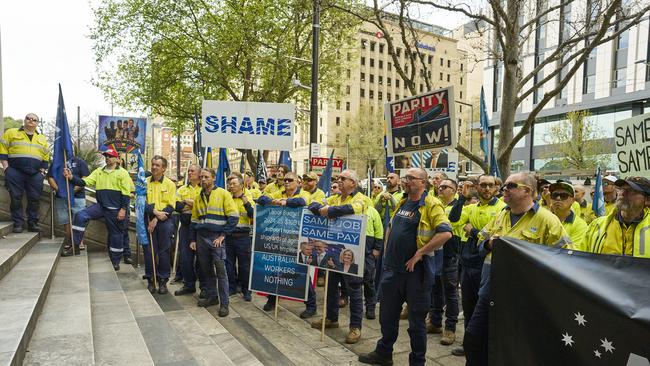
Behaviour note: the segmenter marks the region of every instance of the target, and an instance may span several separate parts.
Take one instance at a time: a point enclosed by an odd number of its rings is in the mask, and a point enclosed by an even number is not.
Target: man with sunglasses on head
[[[533,173],[517,173],[508,177],[503,188],[503,199],[507,206],[502,210],[478,233],[479,247],[480,254],[486,257],[483,265],[478,300],[470,321],[466,328],[464,340],[464,349],[466,353],[467,365],[488,365],[488,342],[489,310],[491,298],[490,289],[491,253],[493,249],[494,239],[501,237],[509,237],[524,240],[531,243],[550,246],[562,246],[570,244],[570,240],[558,217],[543,207],[536,201],[537,195],[537,182]]]
[[[650,258],[650,208],[650,179],[636,176],[617,180],[615,184],[619,189],[614,209],[610,214],[595,219],[590,225],[582,246],[576,249],[594,253],[622,255],[638,257]]]
[[[497,197],[498,188],[495,177],[490,175],[480,175],[476,185],[468,181],[463,186],[462,193],[453,205],[449,213],[449,219],[454,227],[461,226],[467,241],[461,241],[459,248],[459,258],[461,266],[461,292],[462,306],[465,320],[463,325],[466,329],[473,315],[478,299],[484,257],[479,254],[478,241],[478,233],[507,205]],[[477,192],[480,201],[476,204],[464,205],[469,200],[473,189]],[[452,350],[452,354],[459,356],[464,356],[464,349],[460,347]]]
[[[292,207],[298,207],[307,206],[311,201],[310,193],[300,188],[300,181],[298,175],[293,172],[282,173],[282,180],[283,188],[269,195],[265,194],[260,197],[257,202],[260,205],[272,205]],[[315,293],[312,287],[309,286],[308,300],[305,301],[306,309],[301,315],[302,318],[307,318],[316,314],[316,304]],[[275,308],[277,300],[277,296],[273,295],[268,295],[267,302],[263,307],[263,311],[271,311]]]
[[[426,190],[428,174],[422,168],[410,168],[403,179],[405,196],[398,204],[386,235],[384,262],[384,267],[380,285],[383,295],[380,300],[380,322],[382,336],[373,351],[359,356],[359,362],[380,365],[392,365],[393,347],[398,337],[400,314],[405,301],[409,308],[408,314],[411,351],[409,358],[409,365],[424,365],[427,343],[427,335],[425,321],[430,305],[435,270],[432,255],[436,249],[441,248],[452,236],[452,229],[440,201]]]
[[[588,228],[587,223],[581,218],[579,212],[574,211],[575,195],[575,189],[570,183],[559,180],[549,186],[550,210],[560,219],[574,246],[581,247],[584,238]]]
[[[24,222],[22,198],[26,192],[27,200],[27,226],[29,231],[38,233],[38,214],[40,197],[43,189],[43,182],[49,161],[49,149],[46,137],[37,131],[39,120],[35,114],[30,113],[25,116],[23,127],[17,128],[6,129],[0,140],[0,163],[4,170],[6,186],[9,192],[11,217],[13,222],[13,233],[22,233]]]
[[[352,276],[330,271],[327,292],[327,304],[325,324],[325,328],[338,328],[339,302],[339,283],[346,287],[350,306],[350,317],[349,332],[345,340],[349,344],[357,343],[361,335],[363,304],[362,293],[363,277]],[[338,177],[340,194],[330,196],[325,203],[313,202],[309,205],[309,210],[316,215],[333,219],[341,216],[355,214],[365,214],[368,198],[357,190],[359,182],[357,174],[354,170],[345,170]],[[321,329],[322,319],[311,323],[312,328]]]

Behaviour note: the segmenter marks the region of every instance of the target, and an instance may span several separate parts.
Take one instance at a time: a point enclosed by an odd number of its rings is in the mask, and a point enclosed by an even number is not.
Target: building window
[[[350,119],[348,118],[347,117],[345,121],[346,127],[349,127],[350,125]]]
[[[340,126],[340,117],[336,117],[335,121],[336,125],[336,126]]]
[[[383,76],[378,76],[378,84],[383,85]]]
[[[398,47],[396,50],[396,55],[398,58],[401,57],[401,48]]]
[[[378,63],[378,65],[379,69],[383,69],[383,60],[379,60]]]
[[[365,81],[365,73],[361,72],[360,75],[360,79],[361,81]]]
[[[388,61],[387,66],[388,71],[391,71],[392,69],[392,64],[393,63],[389,62]]]
[[[319,127],[322,127],[322,117],[319,117]]]
[[[346,56],[346,60],[349,61],[351,60],[351,54],[349,51]]]
[[[383,100],[383,95],[382,91],[378,91],[378,100]]]
[[[408,74],[409,73],[409,69],[408,65],[405,65],[404,70],[405,74]]]
[[[400,99],[400,95],[398,94],[396,94],[395,97],[396,100],[399,100]]]
[[[322,136],[323,138],[322,134],[319,134],[319,142],[322,143],[323,141],[323,139]]]
[[[440,65],[441,67],[444,66],[444,60],[442,57],[440,60]]]
[[[346,94],[349,95],[350,95],[350,85],[346,85]]]
[[[395,79],[395,85],[398,89],[400,85],[400,79]]]
[[[339,110],[340,110],[341,104],[341,102],[337,100],[336,103],[336,109]]]
[[[372,52],[376,51],[375,50],[376,43],[374,42],[370,42],[370,51]]]
[[[386,45],[382,44],[379,44],[379,53],[384,53],[384,46]]]
[[[387,101],[391,101],[391,93],[387,93]]]
[[[363,39],[361,41],[361,49],[366,49],[367,40]]]
[[[374,90],[369,90],[369,97],[370,99],[374,99]]]
[[[372,58],[370,58],[370,67],[374,67],[375,66],[374,59]]]
[[[627,62],[627,58],[629,42],[629,30],[624,31],[626,32],[621,33],[616,41],[614,54],[613,69],[612,88],[620,88],[626,86]]]
[[[447,82],[450,82],[450,74],[447,74]]]
[[[387,77],[387,85],[389,86],[393,86],[391,85],[392,83],[392,79],[389,77]]]
[[[364,66],[365,64],[365,57],[361,57],[361,65]]]
[[[374,83],[374,76],[373,74],[369,74],[369,79],[370,83]]]
[[[427,61],[428,64],[431,64],[433,59],[433,56],[429,55]]]
[[[588,57],[585,61],[583,68],[583,94],[594,93],[595,89],[596,69],[596,49],[593,49],[590,53]]]
[[[462,101],[463,97],[463,93],[464,92],[460,91],[460,98]]]
[[[464,67],[462,62],[460,65],[460,71],[463,71],[463,67]]]
[[[423,84],[419,84],[419,91],[422,92],[423,92],[424,89]]]
[[[351,70],[349,69],[346,70],[347,78],[350,78],[351,76]]]
[[[439,78],[441,82],[443,79],[443,74],[442,71],[439,75]]]
[[[447,67],[450,68],[451,68],[451,61],[449,60],[447,60]]]
[[[365,97],[365,89],[361,88],[360,91],[360,97]]]
[[[463,79],[464,78],[460,77],[460,85],[463,85]]]
[[[351,102],[346,102],[346,111],[350,111],[351,106],[350,103]]]

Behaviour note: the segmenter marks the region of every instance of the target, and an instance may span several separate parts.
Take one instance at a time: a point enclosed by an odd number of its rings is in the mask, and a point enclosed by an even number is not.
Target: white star
[[[575,314],[574,313],[575,317],[574,320],[578,322],[580,326],[585,326],[585,323],[588,321],[584,318],[586,317],[579,312]]]
[[[613,342],[607,340],[607,338],[604,338],[604,340],[601,340],[602,344],[601,346],[605,349],[606,353],[607,352],[613,353],[613,351],[615,348],[613,346]]]
[[[572,336],[569,335],[567,331],[563,336],[562,340],[565,344],[565,346],[570,345],[568,346],[573,346],[571,345],[575,342],[572,340]]]
[[[598,350],[594,350],[595,357],[600,358],[601,358],[601,354]]]

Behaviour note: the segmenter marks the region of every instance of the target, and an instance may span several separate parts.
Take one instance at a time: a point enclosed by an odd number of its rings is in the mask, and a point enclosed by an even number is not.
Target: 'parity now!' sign
[[[292,150],[292,143],[295,115],[295,108],[293,104],[283,103],[235,102],[206,100],[202,104],[202,118],[201,135],[203,147],[275,150]]]
[[[326,168],[329,158],[315,157],[310,158],[310,164],[312,171],[321,176]],[[342,172],[343,163],[343,159],[334,158],[332,161],[332,176],[336,176]]]

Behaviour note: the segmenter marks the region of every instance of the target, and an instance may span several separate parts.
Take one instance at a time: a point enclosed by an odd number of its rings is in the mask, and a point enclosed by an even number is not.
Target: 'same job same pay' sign
[[[615,125],[615,138],[617,162],[621,177],[624,178],[630,176],[642,176],[650,178],[650,113],[648,113],[614,123]]]

